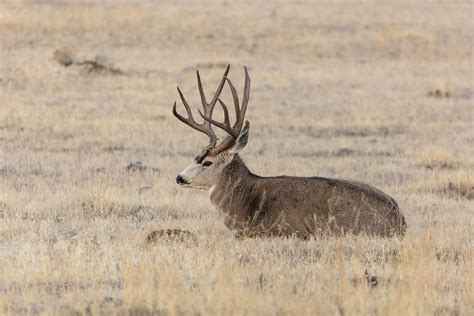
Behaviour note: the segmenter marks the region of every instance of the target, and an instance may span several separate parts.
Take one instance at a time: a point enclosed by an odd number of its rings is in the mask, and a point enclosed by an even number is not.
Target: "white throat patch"
[[[208,191],[208,196],[210,197],[215,189],[216,185],[214,185],[210,187]]]

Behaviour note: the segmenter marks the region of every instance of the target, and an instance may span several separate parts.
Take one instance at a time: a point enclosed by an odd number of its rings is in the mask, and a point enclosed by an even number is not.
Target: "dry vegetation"
[[[469,1],[391,1],[363,4],[340,2],[293,3],[213,2],[198,4],[161,1],[101,1],[1,1],[0,11],[0,313],[85,314],[111,313],[150,314],[281,314],[474,315],[474,218],[473,51],[473,4]],[[234,65],[231,75],[235,83],[242,83],[241,65],[248,64],[253,83],[248,117],[252,124],[251,139],[244,158],[254,172],[264,175],[286,174],[317,175],[361,180],[383,189],[399,202],[409,225],[405,240],[368,239],[363,237],[325,238],[305,242],[291,239],[236,240],[224,226],[218,213],[211,207],[205,192],[178,189],[174,177],[207,141],[172,118],[171,103],[177,98],[176,85],[183,87],[184,93],[198,101],[194,70],[200,67],[206,88],[215,86],[226,63]],[[125,72],[121,76],[60,66],[51,55],[57,47],[73,47],[77,61],[103,53]],[[146,245],[148,233],[162,229],[184,229],[197,235],[197,243],[177,239]],[[440,90],[439,81],[450,96],[434,98],[430,91]],[[128,167],[136,159],[154,168]],[[375,287],[366,281],[374,275],[378,278]]]

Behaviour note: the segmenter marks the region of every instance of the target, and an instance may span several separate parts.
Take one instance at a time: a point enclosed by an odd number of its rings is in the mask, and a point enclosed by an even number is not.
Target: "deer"
[[[294,237],[304,239],[315,238],[322,235],[342,235],[349,234],[379,237],[403,237],[407,225],[396,201],[388,195],[369,185],[356,181],[319,177],[302,177],[286,176],[262,177],[252,173],[241,158],[240,153],[248,144],[250,124],[245,118],[250,96],[250,78],[247,69],[244,65],[245,80],[242,104],[234,85],[228,77],[230,65],[228,65],[212,99],[208,102],[204,92],[199,71],[197,70],[198,88],[203,109],[198,111],[203,123],[198,123],[194,118],[193,113],[179,86],[176,88],[187,114],[187,118],[177,112],[175,100],[173,107],[173,114],[178,120],[209,137],[209,142],[185,169],[176,178],[177,185],[184,187],[208,190],[211,203],[224,215],[224,224],[238,238],[271,237]],[[221,100],[220,95],[226,83],[230,89],[234,104],[235,122],[231,124],[227,105]],[[223,121],[218,121],[213,118],[213,111],[218,101],[223,111]],[[219,143],[213,127],[221,129],[226,133],[226,137]]]

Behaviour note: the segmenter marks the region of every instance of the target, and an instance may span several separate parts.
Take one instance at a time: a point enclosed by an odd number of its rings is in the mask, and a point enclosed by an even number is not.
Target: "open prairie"
[[[296,2],[238,1],[201,2],[175,1],[6,1],[0,2],[0,314],[110,314],[155,315],[191,314],[326,315],[474,315],[474,146],[473,1],[300,1]],[[249,144],[241,156],[256,175],[320,176],[358,180],[379,188],[397,200],[409,226],[403,240],[347,236],[318,238],[308,241],[293,239],[236,239],[224,225],[221,215],[210,204],[207,192],[178,188],[174,178],[207,143],[207,138],[179,122],[171,113],[178,83],[195,108],[200,105],[195,73],[199,68],[207,94],[211,97],[228,62],[232,65],[229,76],[242,94],[244,65],[248,65],[252,86],[247,117],[251,124]],[[158,229],[183,229],[195,233],[196,240],[147,243],[147,234]],[[227,87],[222,98],[232,103]],[[94,61],[105,68],[79,62]],[[367,283],[365,270],[373,280]]]

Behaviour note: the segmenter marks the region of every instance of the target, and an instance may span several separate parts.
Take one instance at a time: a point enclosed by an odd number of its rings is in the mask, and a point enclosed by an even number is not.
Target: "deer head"
[[[198,111],[203,120],[203,123],[196,123],[189,105],[179,87],[177,89],[187,113],[187,118],[179,114],[176,109],[176,101],[173,107],[173,114],[181,121],[187,125],[207,135],[210,140],[209,144],[203,148],[199,155],[176,177],[176,181],[179,185],[197,188],[209,189],[216,183],[220,173],[225,166],[232,160],[234,155],[245,147],[247,143],[249,134],[249,122],[244,120],[249,99],[250,85],[250,80],[246,66],[245,68],[245,84],[242,105],[240,105],[236,89],[232,83],[227,77],[230,68],[230,64],[226,69],[214,96],[209,104],[207,101],[203,89],[199,73],[197,70],[198,87],[204,112]],[[220,95],[226,82],[227,82],[233,97],[236,120],[231,127],[227,105],[220,99]],[[212,118],[213,111],[217,101],[221,105],[224,115],[224,122],[218,122]],[[217,127],[225,131],[229,135],[218,144],[218,139],[211,126]]]

